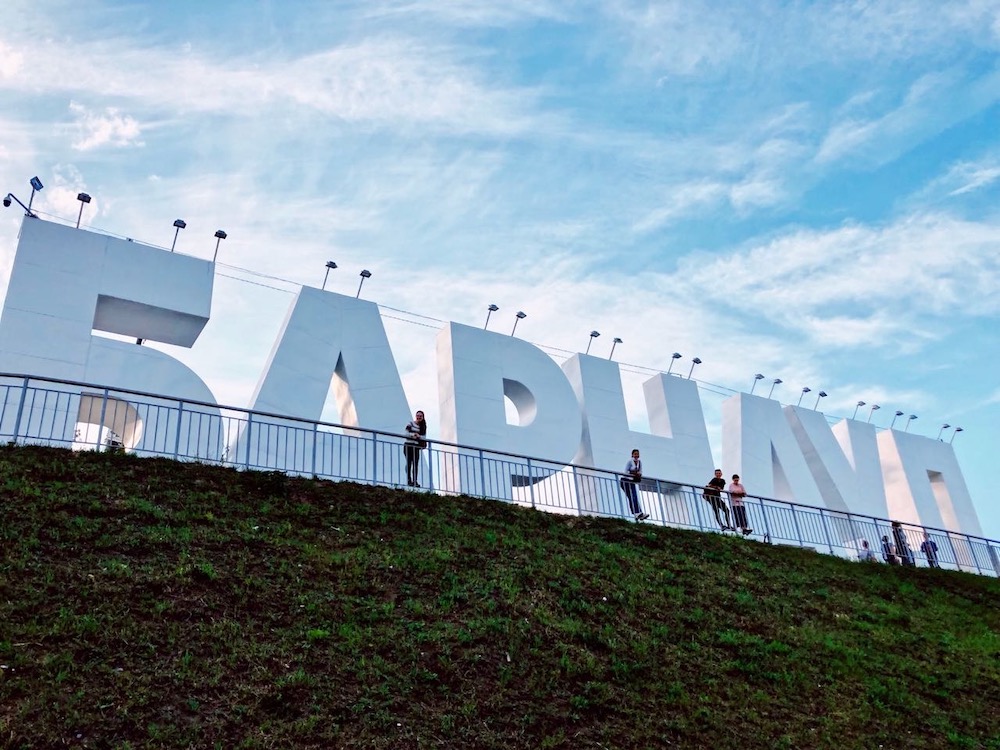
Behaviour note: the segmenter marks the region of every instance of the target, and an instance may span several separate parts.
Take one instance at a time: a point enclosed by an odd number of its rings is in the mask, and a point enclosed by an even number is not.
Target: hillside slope
[[[852,563],[810,552],[727,537],[605,520],[551,515],[469,498],[451,498],[111,454],[10,447],[0,449],[0,747],[441,748],[1000,748],[1000,581],[967,574]]]

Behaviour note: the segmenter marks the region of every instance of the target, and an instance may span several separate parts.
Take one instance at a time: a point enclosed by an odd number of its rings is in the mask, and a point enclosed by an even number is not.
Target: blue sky
[[[247,404],[296,284],[321,284],[326,260],[338,261],[328,288],[353,295],[361,268],[373,271],[362,296],[406,312],[385,311],[387,328],[411,404],[436,415],[435,330],[444,319],[480,325],[490,301],[502,306],[490,327],[510,327],[516,309],[529,313],[517,335],[557,350],[582,351],[591,328],[603,332],[590,353],[604,355],[618,335],[631,421],[644,424],[638,385],[650,369],[666,369],[673,350],[705,360],[696,370],[718,460],[718,412],[723,394],[749,389],[755,371],[783,379],[774,396],[795,404],[802,386],[830,393],[820,406],[829,415],[850,416],[858,399],[882,405],[872,421],[886,427],[896,409],[919,415],[909,429],[935,438],[944,422],[964,427],[954,444],[987,535],[1000,539],[1000,515],[992,472],[1000,446],[1000,0],[813,3],[464,1],[75,3],[5,2],[0,39],[0,185],[26,200],[32,174],[47,183],[35,205],[50,216],[75,219],[80,189],[94,196],[83,223],[100,230],[169,246],[178,216],[188,221],[177,250],[211,258],[216,228],[227,230],[211,322],[194,350],[174,353],[197,369],[223,403]],[[0,282],[7,283],[20,215],[0,212]]]

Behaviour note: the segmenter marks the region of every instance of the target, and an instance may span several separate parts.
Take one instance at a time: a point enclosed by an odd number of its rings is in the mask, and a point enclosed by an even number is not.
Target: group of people
[[[705,485],[703,496],[711,506],[721,530],[726,531],[741,531],[744,536],[751,534],[753,530],[749,525],[744,500],[747,494],[738,474],[732,475],[732,482],[727,486],[720,469],[716,469],[713,478]],[[638,522],[649,518],[649,514],[643,511],[638,499],[638,488],[642,478],[642,467],[639,449],[632,449],[631,456],[624,468],[624,472],[619,482],[628,503],[629,511]],[[728,495],[732,506],[734,526],[730,521],[729,509],[721,495],[724,490]],[[726,517],[724,524],[721,513]]]
[[[881,537],[882,558],[887,564],[908,567],[916,567],[916,562],[914,554],[907,541],[902,525],[899,521],[892,521],[892,540],[887,534]],[[931,538],[926,530],[923,534],[923,541],[919,547],[930,568],[939,568],[938,551],[938,544]],[[875,554],[871,549],[867,540],[862,540],[862,548],[859,554],[859,560],[867,562],[877,562]]]
[[[704,487],[703,496],[712,508],[721,531],[740,531],[745,537],[754,531],[749,525],[744,500],[747,494],[738,474],[733,474],[731,483],[727,485],[721,469],[716,469],[714,475]],[[405,426],[407,437],[404,446],[408,487],[419,487],[420,452],[426,445],[427,425],[423,411],[417,410],[414,419]],[[642,465],[639,449],[633,449],[619,482],[628,504],[630,514],[638,521],[649,519],[649,514],[644,512],[639,501],[638,489],[642,479]],[[913,552],[909,546],[900,522],[894,521],[892,525],[892,541],[887,534],[881,537],[882,557],[889,565],[916,566]],[[931,568],[938,568],[938,545],[924,531],[924,540],[919,547]],[[877,562],[876,557],[867,540],[862,540],[862,548],[858,557],[863,561]],[[729,510],[722,493],[727,493],[732,509],[732,523]]]
[[[732,474],[732,481],[727,487],[721,469],[716,469],[713,477],[704,487],[703,497],[711,506],[717,521],[722,531],[741,531],[744,536],[751,534],[753,529],[749,527],[744,500],[746,496],[746,491],[738,474]],[[730,521],[729,510],[722,496],[724,490],[728,493],[732,507],[734,525]],[[723,514],[726,522],[723,522]]]

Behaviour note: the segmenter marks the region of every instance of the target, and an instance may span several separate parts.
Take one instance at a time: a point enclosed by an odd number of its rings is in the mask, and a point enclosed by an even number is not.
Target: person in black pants
[[[426,445],[425,435],[427,431],[427,427],[423,411],[417,410],[413,421],[409,422],[406,426],[407,439],[404,445],[404,453],[406,458],[407,484],[412,487],[419,487],[418,479],[420,464],[420,452]]]
[[[726,489],[726,483],[723,477],[721,469],[716,469],[713,477],[704,488],[703,496],[710,504],[714,511],[715,516],[720,527],[723,531],[730,530],[734,530],[730,522],[729,510],[721,496],[721,490]],[[723,523],[720,511],[725,514],[725,523]]]
[[[620,480],[620,486],[625,495],[629,505],[629,509],[637,521],[645,520],[650,516],[643,512],[638,500],[638,484],[641,480],[642,470],[639,449],[633,449],[630,458],[625,467],[625,474]]]
[[[899,521],[892,521],[892,531],[895,543],[896,552],[903,567],[916,567],[916,565],[913,553],[909,546],[903,529]]]

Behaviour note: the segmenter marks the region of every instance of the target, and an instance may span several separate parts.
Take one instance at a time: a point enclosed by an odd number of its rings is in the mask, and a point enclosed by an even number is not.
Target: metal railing
[[[142,456],[155,456],[392,487],[406,486],[405,435],[353,427],[92,384],[34,376],[0,373],[0,441],[94,450],[122,450]],[[555,513],[631,518],[620,473],[428,439],[420,457],[419,480],[423,491],[504,501]],[[963,533],[908,524],[893,524],[890,520],[749,495],[743,503],[755,537],[771,543],[795,545],[850,559],[860,559],[862,540],[867,540],[876,556],[883,559],[883,543],[904,564],[937,566],[1000,577],[1000,542]],[[653,524],[706,531],[721,532],[703,487],[645,477],[636,487],[639,502]]]

